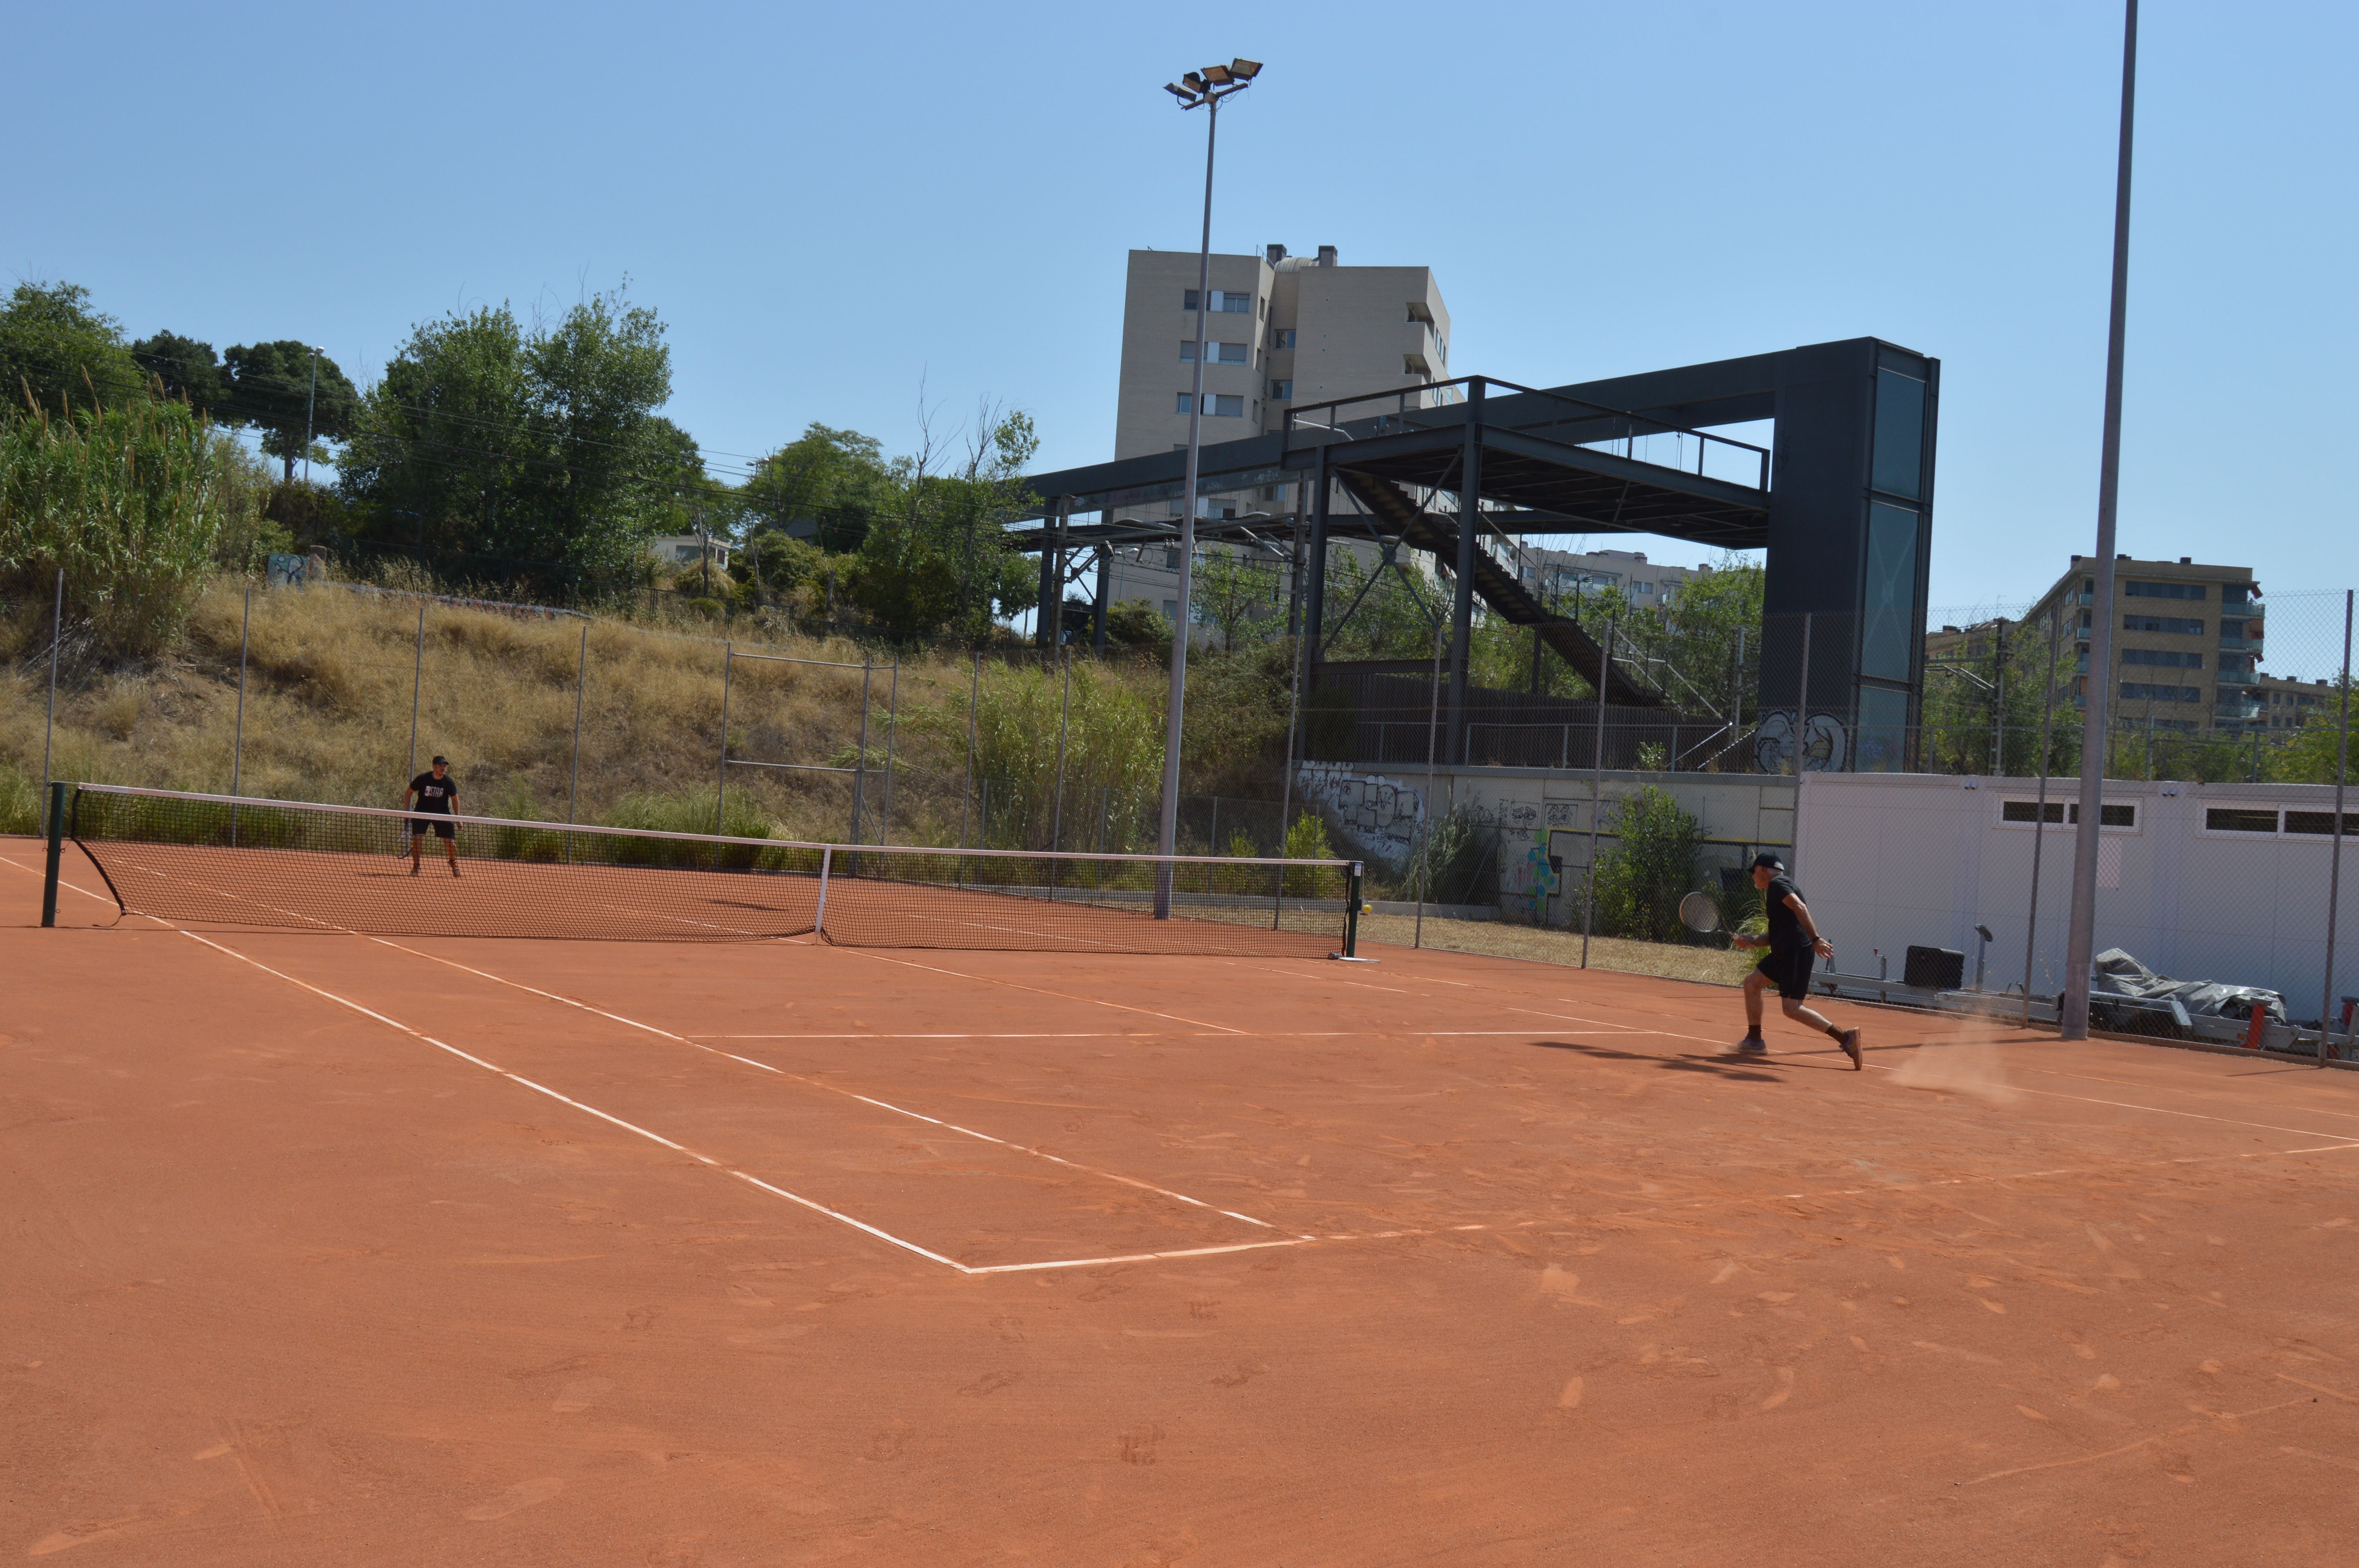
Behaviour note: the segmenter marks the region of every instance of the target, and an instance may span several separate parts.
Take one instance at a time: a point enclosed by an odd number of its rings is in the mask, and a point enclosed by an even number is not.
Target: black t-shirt
[[[429,771],[415,777],[408,788],[418,795],[417,811],[440,814],[451,814],[457,792],[455,778],[449,776],[438,779]]]
[[[1787,954],[1808,950],[1810,946],[1799,919],[1786,901],[1789,896],[1801,900],[1800,890],[1788,875],[1775,875],[1764,893],[1767,939],[1773,953]]]

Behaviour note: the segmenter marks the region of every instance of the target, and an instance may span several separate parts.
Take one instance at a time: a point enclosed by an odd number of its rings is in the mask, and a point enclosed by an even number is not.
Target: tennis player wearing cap
[[[1819,934],[1800,892],[1777,856],[1765,850],[1755,857],[1751,873],[1756,887],[1763,891],[1768,929],[1765,937],[1734,936],[1732,941],[1743,947],[1766,946],[1768,950],[1743,984],[1748,1029],[1735,1049],[1746,1052],[1767,1052],[1762,1033],[1764,990],[1776,986],[1785,1016],[1821,1031],[1836,1041],[1858,1070],[1864,1067],[1859,1030],[1843,1030],[1806,1005],[1810,977],[1818,957],[1832,956],[1832,946]]]
[[[451,821],[457,793],[456,781],[449,776],[448,759],[438,754],[431,759],[430,771],[417,775],[408,784],[402,808],[409,811],[413,798],[419,814],[409,818],[409,852],[412,876],[419,874],[423,837],[430,831],[443,841],[451,875],[461,876],[455,848],[455,823]]]

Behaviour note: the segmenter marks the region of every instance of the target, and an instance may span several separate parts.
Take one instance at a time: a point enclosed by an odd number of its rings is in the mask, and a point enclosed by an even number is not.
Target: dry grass
[[[1588,960],[1591,968],[1735,987],[1756,961],[1756,955],[1733,950],[1651,943],[1614,937],[1592,937]],[[1422,946],[1575,967],[1581,962],[1582,943],[1580,933],[1501,922],[1427,919],[1423,925]],[[1366,940],[1408,946],[1416,925],[1412,916],[1366,914],[1360,918],[1359,933]]]
[[[409,775],[413,674],[419,667],[417,600],[324,589],[254,591],[239,787],[250,796],[396,806]],[[583,624],[430,605],[417,701],[416,760],[451,755],[467,809],[565,817]],[[219,793],[231,787],[244,582],[223,579],[200,597],[183,645],[167,656],[104,668],[70,659],[60,688],[55,776]],[[577,818],[599,821],[630,797],[711,797],[715,787],[722,725],[723,644],[718,639],[610,621],[590,622]],[[896,750],[891,834],[897,842],[954,841],[963,791],[966,661],[927,658],[901,665],[896,729],[890,664],[873,672],[871,752]],[[736,758],[815,764],[857,746],[862,671],[738,659],[729,685],[730,755]],[[10,614],[0,680],[0,778],[39,778],[46,691],[46,616]],[[845,775],[731,767],[729,792],[788,837],[840,839],[848,827],[852,788]],[[737,648],[859,664],[860,651],[842,642],[792,637]],[[881,784],[872,782],[871,813],[882,806]]]

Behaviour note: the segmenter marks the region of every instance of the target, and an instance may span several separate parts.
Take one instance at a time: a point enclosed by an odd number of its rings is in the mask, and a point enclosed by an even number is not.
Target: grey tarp
[[[2097,956],[2092,962],[2092,989],[2155,1000],[2175,998],[2190,1016],[2212,1016],[2241,1022],[2247,1021],[2256,1001],[2264,1007],[2268,1020],[2280,1025],[2288,1022],[2283,997],[2274,990],[2202,981],[2181,981],[2156,974],[2126,952],[2114,947]]]

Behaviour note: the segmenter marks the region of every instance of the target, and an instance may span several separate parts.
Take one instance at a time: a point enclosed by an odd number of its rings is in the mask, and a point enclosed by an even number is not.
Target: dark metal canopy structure
[[[1478,595],[1512,623],[1531,625],[1623,702],[1662,701],[1658,690],[1611,665],[1585,632],[1551,613],[1529,588],[1517,541],[1526,535],[1653,533],[1712,548],[1767,551],[1761,705],[1835,734],[1844,766],[1896,769],[1919,703],[1940,362],[1865,337],[1546,390],[1476,376],[1290,408],[1284,430],[1201,449],[1200,492],[1220,495],[1287,485],[1307,516],[1310,546],[1303,568],[1306,623],[1322,627],[1327,540],[1342,535],[1429,551],[1452,581],[1451,758],[1462,759],[1472,602]],[[1031,477],[1040,527],[1016,531],[1018,547],[1042,552],[1043,628],[1052,625],[1073,546],[1176,538],[1178,523],[1141,514],[1182,495],[1185,453],[1174,450]],[[1285,522],[1257,514],[1198,521],[1200,538],[1245,537],[1267,548]],[[1775,451],[1714,434],[1714,427],[1774,420]],[[1072,524],[1080,513],[1099,513],[1099,524]]]

